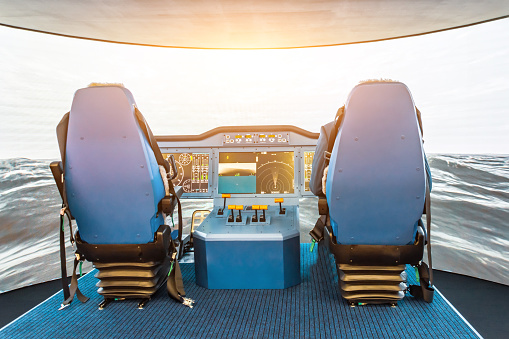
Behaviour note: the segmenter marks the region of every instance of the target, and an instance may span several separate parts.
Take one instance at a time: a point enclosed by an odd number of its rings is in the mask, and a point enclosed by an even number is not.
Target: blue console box
[[[242,222],[227,222],[228,216],[232,211],[225,210],[223,215],[218,215],[217,206],[194,232],[195,264],[196,281],[197,285],[210,289],[284,289],[300,283],[300,243],[298,206],[285,206],[286,210],[284,214],[280,214],[279,206],[270,206],[266,213],[266,222],[252,222],[253,211],[242,210]],[[234,211],[236,217],[239,211]],[[258,216],[262,215],[259,210]]]

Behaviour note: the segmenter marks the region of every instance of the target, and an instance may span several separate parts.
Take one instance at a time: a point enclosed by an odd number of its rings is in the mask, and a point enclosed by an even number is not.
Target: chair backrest
[[[163,183],[154,154],[135,117],[135,102],[131,93],[125,88],[118,86],[100,86],[81,89],[75,93],[69,117],[66,146],[65,177],[66,191],[70,210],[76,220],[81,239],[92,244],[134,244],[152,242],[157,228],[165,222],[160,214],[156,216],[159,202],[165,195]]]
[[[400,245],[413,242],[418,221],[421,217],[424,205],[426,184],[421,132],[417,120],[414,103],[408,88],[400,82],[372,82],[361,84],[355,87],[350,94],[345,107],[345,116],[336,139],[330,161],[326,186],[327,198],[333,231],[339,243],[347,244]]]

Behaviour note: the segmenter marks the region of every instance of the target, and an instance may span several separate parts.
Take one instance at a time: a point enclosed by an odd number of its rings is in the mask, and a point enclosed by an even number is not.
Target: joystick
[[[218,209],[217,214],[218,215],[222,215],[224,214],[224,210],[226,206],[226,199],[231,197],[231,194],[222,194],[222,198],[224,198],[224,202],[223,207],[222,209]]]
[[[259,209],[263,211],[261,212],[264,213],[260,216],[259,221],[260,222],[266,222],[266,219],[265,210],[267,210],[268,206],[266,205],[261,205],[260,204]]]
[[[228,205],[228,208],[231,212],[228,216],[227,222],[234,222],[234,210],[236,209],[236,205]]]
[[[283,209],[281,204],[284,202],[284,198],[275,198],[274,202],[279,204],[280,209],[279,214],[285,214],[286,210],[284,207]]]
[[[257,211],[258,211],[260,206],[258,205],[252,205],[251,209],[255,211],[255,215],[253,215],[251,221],[254,222],[258,222],[258,218]]]
[[[239,212],[237,217],[236,218],[236,222],[242,222],[242,217],[241,212],[243,209],[243,205],[236,205],[236,208]]]

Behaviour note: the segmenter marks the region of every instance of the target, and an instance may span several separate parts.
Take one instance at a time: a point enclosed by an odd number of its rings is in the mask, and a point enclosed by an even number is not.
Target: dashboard
[[[292,126],[244,126],[242,127],[220,127],[200,135],[184,136],[160,136],[156,138],[164,157],[174,156],[178,171],[177,177],[173,181],[174,185],[182,186],[184,191],[183,198],[218,198],[225,193],[241,197],[273,197],[280,196],[297,198],[312,195],[309,188],[313,159],[318,133],[314,133]]]

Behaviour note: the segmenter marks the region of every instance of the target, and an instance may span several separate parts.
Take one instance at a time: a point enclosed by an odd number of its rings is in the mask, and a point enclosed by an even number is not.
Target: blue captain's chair
[[[179,227],[181,227],[181,213],[178,198],[182,193],[181,188],[174,188],[167,175],[174,169],[163,157],[151,131],[138,109],[130,91],[119,85],[99,85],[78,90],[75,94],[70,112],[66,114],[57,128],[62,160],[51,164],[51,168],[63,199],[62,215],[66,212],[70,221],[75,218],[77,226],[75,237],[77,248],[76,254],[77,260],[90,260],[98,270],[98,293],[104,296],[103,307],[112,300],[126,298],[141,298],[140,308],[168,279],[167,287],[170,295],[181,302],[186,301],[177,260],[176,246],[181,238],[181,228],[179,232],[179,239],[171,239],[171,229],[165,223],[165,213],[173,213],[174,206],[179,205]],[[65,305],[71,302],[75,291],[81,299],[74,273],[70,293],[64,283]]]
[[[326,245],[335,256],[342,296],[352,303],[395,303],[404,297],[407,286],[405,264],[417,265],[424,280],[421,293],[433,293],[428,283],[426,266],[419,266],[422,258],[425,240],[425,233],[421,218],[429,192],[425,157],[422,141],[422,135],[413,100],[407,86],[398,82],[367,82],[356,86],[349,95],[345,108],[343,121],[338,131],[331,154],[326,183],[326,193],[330,222],[326,229]]]

